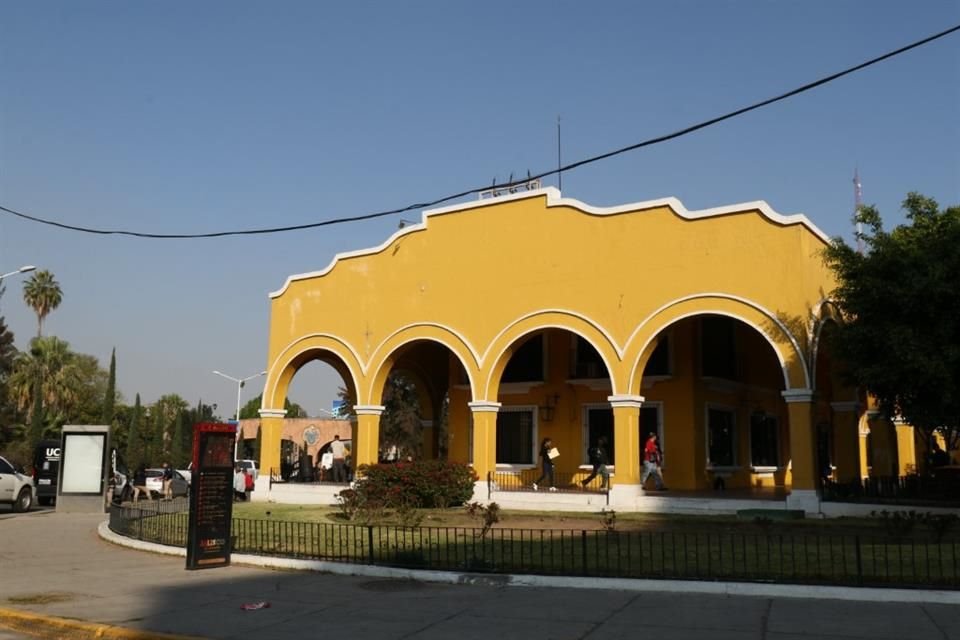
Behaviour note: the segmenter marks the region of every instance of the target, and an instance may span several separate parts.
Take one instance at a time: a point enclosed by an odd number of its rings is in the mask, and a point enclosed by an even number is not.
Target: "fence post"
[[[368,561],[370,565],[374,564],[373,532],[373,528],[372,524],[367,526],[368,550]]]
[[[855,545],[855,554],[857,570],[857,582],[858,586],[862,586],[863,581],[862,578],[862,563],[861,552],[860,539],[859,535],[855,535],[854,539]]]
[[[582,529],[581,534],[581,549],[582,557],[583,575],[588,575],[587,566],[587,561],[588,557],[587,550],[587,531]]]

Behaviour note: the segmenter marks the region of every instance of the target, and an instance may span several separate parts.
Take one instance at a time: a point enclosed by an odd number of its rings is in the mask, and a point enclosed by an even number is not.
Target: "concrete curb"
[[[110,625],[49,616],[19,610],[0,608],[0,626],[31,635],[35,635],[40,627],[47,633],[55,633],[57,638],[112,640],[203,640],[198,637],[175,635],[132,629]]]
[[[826,599],[875,602],[960,604],[960,592],[936,590],[841,587],[763,583],[717,582],[665,580],[498,574],[476,574],[406,569],[367,565],[242,554],[232,554],[232,563],[255,567],[319,572],[354,576],[416,580],[439,583],[502,586],[601,589],[637,592],[666,592],[811,599]],[[136,540],[112,532],[106,521],[99,525],[98,532],[102,538],[117,545],[144,551],[186,557],[185,549]]]

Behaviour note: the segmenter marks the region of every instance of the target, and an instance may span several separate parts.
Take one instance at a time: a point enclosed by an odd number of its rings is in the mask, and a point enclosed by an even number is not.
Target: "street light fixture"
[[[235,442],[235,450],[234,459],[237,460],[237,452],[240,433],[239,432],[239,424],[240,420],[239,416],[240,408],[241,391],[246,381],[262,376],[266,375],[268,371],[262,371],[244,378],[236,378],[228,375],[214,369],[213,373],[237,383],[237,406],[235,418],[238,426],[238,431],[237,438]]]
[[[18,269],[4,274],[0,275],[0,281],[9,276],[28,272],[33,271],[37,268],[33,265],[24,265]]]

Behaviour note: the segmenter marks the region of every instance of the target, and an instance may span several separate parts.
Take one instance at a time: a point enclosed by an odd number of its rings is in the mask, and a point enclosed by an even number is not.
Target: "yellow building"
[[[610,504],[626,503],[641,495],[641,449],[645,431],[657,430],[664,452],[664,477],[671,490],[709,490],[720,477],[727,488],[784,494],[787,506],[817,511],[819,481],[827,455],[838,481],[861,475],[863,412],[855,391],[839,385],[820,335],[833,319],[827,297],[836,284],[820,255],[829,238],[802,215],[781,216],[762,201],[691,212],[673,198],[607,208],[588,206],[547,187],[425,212],[422,223],[403,228],[377,248],[338,255],[325,270],[292,276],[272,295],[268,369],[261,415],[263,428],[261,468],[278,467],[284,398],[296,370],[312,360],[326,361],[338,371],[355,397],[354,459],[359,464],[376,462],[383,387],[390,372],[401,371],[418,386],[426,419],[435,421],[448,397],[449,458],[471,463],[481,479],[534,476],[540,440],[549,435],[561,453],[556,466],[562,477],[578,480],[589,469],[586,448],[603,435],[609,439],[613,466]],[[897,434],[892,426],[871,440],[896,448]]]

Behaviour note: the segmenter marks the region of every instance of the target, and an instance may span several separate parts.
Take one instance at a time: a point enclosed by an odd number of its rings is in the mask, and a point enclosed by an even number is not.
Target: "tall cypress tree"
[[[144,460],[144,444],[140,425],[142,409],[140,396],[137,392],[128,435],[126,458],[131,470],[136,469]]]
[[[102,415],[102,424],[107,425],[112,425],[115,415],[116,377],[116,369],[115,348],[111,352],[111,357],[107,387],[104,400]]]
[[[184,430],[184,418],[185,412],[178,411],[175,419],[175,423],[173,435],[171,439],[170,452],[170,463],[175,468],[179,468],[185,466],[184,461],[185,456],[184,453],[183,434]]]

